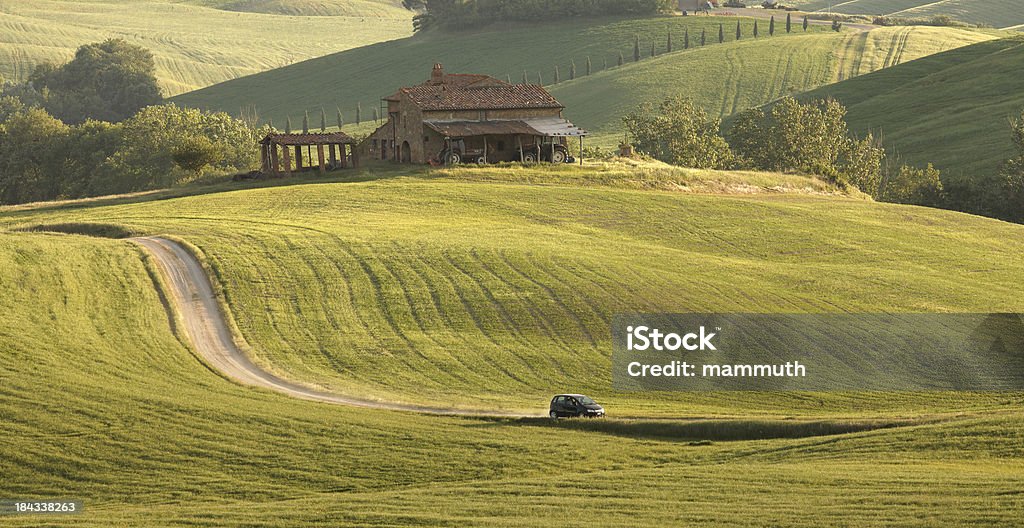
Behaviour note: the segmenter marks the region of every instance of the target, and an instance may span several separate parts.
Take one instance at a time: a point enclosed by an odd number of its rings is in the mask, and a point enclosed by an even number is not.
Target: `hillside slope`
[[[1005,28],[1024,25],[1024,13],[1018,0],[851,0],[830,2],[826,0],[792,0],[786,4],[795,5],[803,9],[824,12],[831,8],[833,12],[847,14],[878,15],[889,15],[912,18],[946,15],[968,23],[983,24],[998,28]]]
[[[1019,115],[1024,106],[1024,76],[1019,74],[1024,62],[1024,36],[976,44],[821,88],[802,95],[807,98],[835,97],[849,108],[848,121],[859,133],[871,130],[881,134],[887,147],[907,160],[919,164],[931,162],[951,175],[993,174],[1001,163],[1013,154],[1007,119]]]
[[[569,114],[582,125],[600,133],[613,133],[621,127],[621,117],[642,102],[658,103],[666,97],[679,95],[689,97],[713,116],[722,117],[789,95],[947,50],[993,38],[980,33],[955,28],[880,28],[868,32],[828,33],[792,36],[784,39],[760,40],[750,39],[720,47],[713,46],[656,58],[555,86],[551,92],[569,108]]]
[[[1016,311],[1024,309],[1013,277],[1024,271],[1022,227],[960,214],[825,196],[790,183],[794,192],[753,194],[749,184],[736,195],[716,196],[641,190],[645,188],[684,189],[694,183],[690,172],[611,169],[567,169],[563,179],[545,180],[545,171],[522,173],[506,169],[441,172],[382,172],[375,181],[259,189],[123,205],[34,213],[28,208],[3,213],[3,221],[25,225],[64,221],[117,223],[146,234],[174,234],[200,247],[225,289],[226,300],[261,366],[283,377],[366,398],[415,403],[527,410],[553,392],[575,389],[614,403],[619,413],[649,415],[688,412],[769,411],[781,405],[793,413],[944,406],[944,397],[822,395],[811,400],[783,394],[767,398],[740,394],[667,396],[658,404],[610,390],[607,324],[616,312]],[[794,177],[777,177],[763,188],[776,189]],[[745,177],[722,172],[719,181]],[[976,404],[989,405],[990,398],[981,394]]]
[[[163,0],[98,0],[86,2],[67,0],[0,0],[0,75],[9,80],[25,80],[36,65],[45,61],[60,63],[70,60],[79,45],[111,38],[121,38],[151,50],[156,58],[158,78],[165,95],[174,95],[242,76],[280,67],[313,57],[387,40],[405,37],[412,33],[411,12],[384,2],[334,2],[345,9],[330,13],[344,16],[290,16],[297,14],[308,14],[297,8],[301,2],[282,3],[291,10],[276,9],[268,5],[263,10],[237,5],[237,12],[223,9],[230,2],[213,2],[213,7]],[[330,0],[322,0],[309,5],[331,4]],[[236,114],[240,106],[234,106],[229,112]]]

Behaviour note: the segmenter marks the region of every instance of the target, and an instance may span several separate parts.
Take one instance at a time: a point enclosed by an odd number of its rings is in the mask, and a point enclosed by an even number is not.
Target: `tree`
[[[672,33],[670,28],[668,32],[667,42],[667,46],[666,48],[668,53],[672,53],[673,49]]]
[[[172,160],[179,167],[196,175],[201,175],[204,169],[221,161],[223,156],[216,144],[205,136],[188,136],[172,149]]]
[[[719,44],[724,43],[725,36],[724,35],[724,24],[720,24],[719,33]]]
[[[302,133],[304,134],[308,134],[309,132],[309,118],[308,111],[304,111],[304,114],[302,126]]]
[[[808,31],[809,25],[809,20],[806,14],[803,18],[803,29],[805,32]]]
[[[341,112],[340,107],[336,107],[336,118],[337,126],[339,130],[343,128],[344,124],[344,119],[342,111]]]
[[[119,39],[110,39],[105,41],[81,46],[77,51],[73,60],[59,67],[46,63],[38,65],[29,78],[29,82],[36,90],[47,93],[44,106],[52,115],[69,124],[77,124],[89,119],[118,122],[130,117],[143,107],[160,103],[162,98],[155,74],[155,64],[152,54],[146,49]]]
[[[700,40],[700,44],[702,47],[706,45],[706,29],[702,28]]]
[[[755,18],[753,28],[753,35],[756,39],[759,35],[758,26],[758,22]]]
[[[592,73],[593,67],[592,62],[590,56],[587,56],[586,63],[586,76],[590,76]]]
[[[522,78],[522,84],[529,84],[528,74],[526,70],[524,68]]]
[[[1024,111],[1019,118],[1011,121],[1011,137],[1017,151],[1017,155],[1004,163],[1000,171],[998,182],[1002,197],[1002,201],[995,209],[1002,218],[1018,222],[1024,221]]]
[[[373,114],[373,119],[375,123],[379,123],[380,121],[380,115],[378,107],[374,107]]]
[[[557,65],[555,65],[554,68],[554,81],[553,79],[554,84],[558,84],[560,81],[559,69]]]
[[[624,54],[620,51],[618,59],[618,66],[623,66],[624,64]]]
[[[544,84],[542,73],[543,72],[538,71],[537,78],[538,76],[538,83],[536,84],[543,86]]]
[[[357,102],[355,113],[356,111],[356,113],[355,117],[357,125],[361,124],[361,103]]]
[[[326,132],[327,124],[327,118],[326,113],[323,107],[321,107],[321,118],[320,129],[321,133],[325,133]]]
[[[289,115],[286,119],[285,132],[287,134],[291,134],[292,132],[292,124],[290,116]]]
[[[792,15],[791,13],[787,13],[786,24],[786,31],[787,33],[791,33],[792,29]]]
[[[742,35],[741,32],[741,27],[740,22],[737,22],[736,31],[736,40],[740,40]]]
[[[939,206],[944,200],[944,191],[940,172],[929,163],[925,169],[920,169],[905,165],[901,166],[897,173],[887,179],[880,193],[880,199],[887,202],[924,206]]]
[[[575,80],[577,75],[577,69],[574,60],[571,60],[570,67],[570,80]]]
[[[650,53],[650,57],[655,57],[656,55],[656,47],[654,42],[652,41]]]
[[[849,138],[842,152],[838,168],[838,172],[843,175],[846,181],[874,198],[879,198],[882,191],[882,166],[885,156],[884,150],[875,140],[870,132],[866,137],[860,140]]]
[[[687,28],[684,33],[684,49],[689,49],[690,47],[690,41],[689,37],[688,28]]]
[[[639,35],[635,35],[634,50],[634,62],[640,62],[640,42]]]
[[[506,76],[506,80],[507,84],[512,84],[510,73],[509,75],[507,72]]]
[[[724,168],[730,165],[732,157],[728,144],[719,134],[720,122],[716,119],[710,119],[704,111],[685,98],[673,98],[663,101],[657,108],[649,103],[643,103],[622,119],[628,134],[637,149],[665,162],[696,168]]]
[[[53,199],[61,195],[61,173],[63,158],[61,150],[70,128],[40,108],[25,108],[14,110],[15,103],[9,101],[8,105],[13,112],[0,127],[0,202],[9,204]]]
[[[771,15],[769,29],[769,34],[770,36],[774,36],[775,32],[775,17]]]

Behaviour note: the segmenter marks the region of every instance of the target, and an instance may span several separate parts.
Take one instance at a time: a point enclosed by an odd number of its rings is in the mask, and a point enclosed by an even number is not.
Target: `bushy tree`
[[[638,150],[668,163],[695,168],[726,168],[731,164],[732,156],[728,145],[719,133],[720,121],[712,118],[686,98],[673,98],[666,100],[656,107],[649,103],[643,103],[624,118],[624,125],[634,145]]]
[[[880,199],[887,202],[925,206],[938,206],[942,204],[944,191],[940,172],[929,163],[926,168],[922,169],[904,165],[887,178],[880,194]]]
[[[111,39],[100,43],[84,45],[78,49],[73,60],[61,67],[46,63],[38,65],[29,78],[29,83],[37,90],[45,94],[44,107],[54,116],[69,124],[77,124],[89,119],[119,122],[133,115],[143,107],[159,103],[162,97],[155,75],[155,63],[152,55],[148,50],[119,39]]]
[[[1019,118],[1011,121],[1011,138],[1017,150],[1017,155],[1004,163],[1000,171],[998,180],[1001,193],[1003,197],[1002,203],[996,208],[1002,218],[1018,222],[1024,221],[1024,111]]]
[[[866,137],[860,139],[848,138],[845,148],[841,152],[838,170],[847,183],[853,185],[863,192],[870,195],[876,199],[880,197],[882,180],[882,167],[885,157],[885,151],[875,140],[870,132]]]
[[[223,154],[216,144],[205,136],[187,136],[171,149],[171,158],[177,166],[196,175],[200,175],[206,167],[214,165],[222,159]]]
[[[52,199],[61,196],[61,165],[69,127],[40,108],[16,109],[0,127],[0,202],[9,204]]]

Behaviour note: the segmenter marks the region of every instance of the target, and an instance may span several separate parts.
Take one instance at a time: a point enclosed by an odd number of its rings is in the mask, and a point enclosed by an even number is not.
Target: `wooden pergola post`
[[[541,160],[541,156],[542,152],[541,151],[542,148],[541,143],[543,141],[543,137],[542,136],[538,136],[535,141],[537,145],[536,149],[537,151],[537,156],[536,163],[540,164]]]
[[[330,166],[333,169],[338,167],[338,162],[335,149],[336,145],[332,143],[328,145],[329,151]],[[340,144],[336,146],[341,147]]]
[[[516,134],[516,138],[517,146],[520,158],[520,162],[524,162],[524,153],[521,139],[521,135]]]
[[[295,145],[294,147],[296,162],[296,171],[301,172],[303,168],[302,158],[303,154],[302,153],[302,149],[300,145]]]
[[[584,136],[580,135],[579,137],[580,141],[580,149],[579,154],[580,162],[580,166],[583,166],[583,150]]]
[[[488,145],[488,143],[486,134],[484,135],[483,136],[483,159],[485,164],[487,163]]]
[[[324,144],[318,144],[317,146],[319,167],[318,165],[320,174],[324,174],[326,172],[325,159]]]
[[[282,146],[283,156],[284,160],[285,174],[290,176],[292,171],[291,166],[291,150],[286,146]]]
[[[272,170],[272,174],[276,176],[280,174],[280,170],[278,150],[277,146],[274,142],[269,144],[270,149],[271,163]]]

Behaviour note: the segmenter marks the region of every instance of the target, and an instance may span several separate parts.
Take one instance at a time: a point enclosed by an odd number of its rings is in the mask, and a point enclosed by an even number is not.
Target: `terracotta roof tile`
[[[287,134],[283,133],[272,133],[267,135],[260,143],[268,144],[272,142],[279,145],[307,145],[330,144],[352,144],[356,141],[347,134],[343,132],[333,132],[331,133],[310,133],[306,134],[300,133]]]
[[[505,83],[495,86],[453,86],[449,84],[435,85],[421,85],[400,90],[405,94],[422,110],[486,110],[509,109],[565,108],[540,85],[524,84],[509,85]]]

